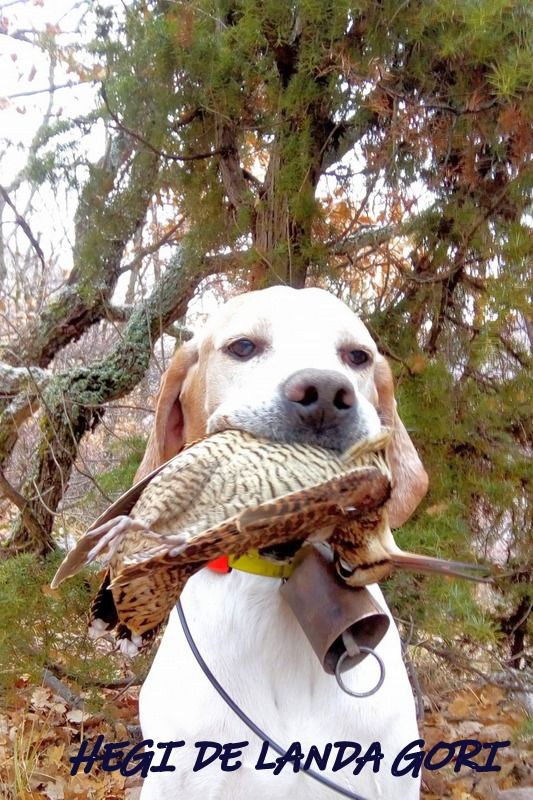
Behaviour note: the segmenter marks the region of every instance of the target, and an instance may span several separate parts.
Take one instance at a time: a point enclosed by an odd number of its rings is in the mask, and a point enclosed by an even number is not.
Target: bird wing
[[[244,508],[292,490],[314,485],[346,469],[343,461],[332,452],[309,446],[267,442],[240,431],[226,430],[200,440],[149,474],[112,504],[95,522],[67,555],[57,571],[51,584],[53,589],[107,550],[107,560],[125,560],[150,548],[144,533],[149,530],[170,534],[185,530],[198,532],[217,525]]]
[[[51,588],[57,588],[65,579],[74,575],[85,565],[94,560],[119,533],[136,530],[141,530],[144,526],[117,528],[118,522],[129,519],[128,515],[143,499],[146,490],[151,486],[154,479],[162,474],[178,477],[180,473],[187,475],[187,492],[173,494],[173,507],[176,517],[194,502],[206,479],[206,465],[202,463],[201,471],[193,468],[198,465],[197,455],[191,446],[149,473],[116,500],[104,513],[100,515],[67,555],[59,567],[51,583]],[[153,509],[158,508],[158,503],[153,503]]]
[[[346,504],[357,508],[361,515],[382,506],[390,496],[389,478],[374,467],[357,469],[313,487],[296,491],[249,509],[245,509],[223,523],[191,536],[186,532],[176,537],[152,534],[155,543],[154,554],[147,558],[146,553],[134,563],[124,565],[114,578],[110,585],[119,619],[136,634],[141,635],[165,620],[188,578],[212,559],[223,554],[241,555],[250,549],[268,546],[297,539],[304,539],[319,530],[330,528],[343,517]]]

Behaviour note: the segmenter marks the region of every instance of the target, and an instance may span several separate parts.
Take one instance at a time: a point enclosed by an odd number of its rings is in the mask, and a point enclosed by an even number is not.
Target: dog
[[[427,475],[409,436],[397,413],[391,371],[364,324],[342,301],[323,289],[276,286],[234,297],[211,316],[204,328],[176,352],[162,379],[153,426],[137,479],[203,436],[231,427],[275,440],[312,443],[341,452],[361,437],[377,433],[384,424],[393,428],[393,436],[387,454],[393,477],[388,513],[392,527],[398,527],[412,514],[427,490]],[[234,569],[223,575],[206,567],[189,580],[181,597],[184,612],[199,651],[223,688],[266,734],[288,749],[297,741],[306,756],[314,744],[321,753],[329,742],[338,754],[340,741],[360,744],[359,759],[332,773],[333,755],[322,773],[338,785],[368,800],[418,799],[420,780],[409,772],[401,777],[390,773],[403,748],[419,739],[414,700],[403,661],[399,634],[393,621],[377,649],[385,665],[385,682],[376,694],[359,700],[342,692],[333,676],[326,674],[293,614],[279,592],[281,580]],[[273,767],[257,767],[262,744],[220,697],[198,665],[174,609],[140,696],[140,719],[144,737],[158,743],[185,742],[173,750],[168,762],[175,770],[149,772],[142,788],[141,800],[212,799],[316,800],[335,797],[335,791],[320,784],[287,761],[275,775]],[[362,691],[375,685],[378,673],[374,659],[368,657],[343,676],[349,687]],[[225,763],[203,742],[240,744],[241,756]],[[369,587],[374,598],[389,612],[379,587]],[[204,753],[213,754],[213,761],[204,767],[197,759]],[[275,764],[276,754],[270,751],[263,763]]]

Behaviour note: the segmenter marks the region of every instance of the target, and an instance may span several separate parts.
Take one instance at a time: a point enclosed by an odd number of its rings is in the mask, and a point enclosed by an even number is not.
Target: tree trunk
[[[166,326],[184,314],[188,303],[200,281],[215,268],[216,262],[206,260],[199,268],[191,269],[184,254],[181,250],[168,267],[162,279],[148,300],[139,304],[121,333],[120,339],[106,358],[87,367],[80,367],[52,378],[43,391],[41,434],[33,469],[22,490],[23,496],[30,499],[14,525],[11,542],[17,549],[35,552],[43,554],[54,547],[52,531],[54,516],[67,486],[82,436],[96,425],[102,416],[106,404],[127,394],[138,384],[148,368],[152,342]]]

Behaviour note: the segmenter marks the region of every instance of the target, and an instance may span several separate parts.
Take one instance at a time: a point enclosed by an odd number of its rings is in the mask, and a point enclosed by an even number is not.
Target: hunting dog
[[[324,290],[275,287],[236,296],[211,316],[204,329],[177,351],[162,379],[152,431],[137,479],[180,451],[188,442],[229,427],[276,440],[306,442],[341,451],[365,435],[377,433],[383,424],[394,428],[387,454],[394,479],[388,513],[392,527],[398,527],[412,514],[427,490],[427,475],[397,412],[390,369],[363,323],[343,302]],[[405,746],[419,738],[413,697],[403,661],[398,631],[393,622],[377,649],[386,666],[386,679],[377,694],[360,700],[343,693],[332,676],[325,673],[289,607],[279,594],[280,580],[235,570],[223,575],[205,568],[188,581],[181,600],[195,642],[218,681],[256,724],[285,748],[298,741],[306,756],[313,744],[322,752],[328,743],[358,742],[363,756],[376,741],[384,759],[354,762],[332,773],[333,755],[323,773],[344,788],[371,800],[414,800],[419,797],[419,781],[411,775],[391,776],[391,764]],[[273,767],[257,768],[262,743],[231,710],[210,683],[194,658],[174,609],[139,700],[143,736],[156,742],[186,742],[172,751],[173,771],[150,772],[143,783],[142,800],[209,799],[316,800],[335,797],[335,793],[287,763],[276,775]],[[239,743],[241,767],[227,771],[219,758],[197,770],[201,742]],[[370,656],[345,675],[345,682],[361,691],[376,684],[377,665]],[[383,608],[389,611],[377,585],[369,588]],[[270,751],[263,763],[275,763],[276,754]],[[205,746],[205,755],[218,752]],[[226,766],[238,763],[234,757]]]

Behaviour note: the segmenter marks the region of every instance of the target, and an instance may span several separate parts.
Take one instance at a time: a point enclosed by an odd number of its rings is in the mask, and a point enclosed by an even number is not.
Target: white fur
[[[354,764],[332,774],[329,770],[321,773],[369,800],[415,800],[419,795],[418,780],[390,776],[390,765],[402,747],[418,738],[413,697],[402,660],[398,631],[393,623],[377,649],[386,665],[386,680],[377,694],[360,700],[342,693],[334,677],[325,673],[297,621],[279,592],[280,580],[254,576],[236,571],[224,576],[204,569],[189,581],[181,598],[187,621],[200,652],[220,683],[254,722],[283,747],[299,740],[305,753],[312,743],[321,750],[327,742],[360,741],[363,754],[372,742],[379,741],[385,757],[377,774],[372,773],[372,764],[365,765],[358,777],[352,774]],[[335,797],[334,793],[301,772],[294,774],[289,763],[279,775],[254,769],[262,742],[235,716],[201,672],[183,634],[179,619],[174,609],[151,671],[141,691],[140,706],[143,735],[156,741],[185,740],[186,745],[174,752],[175,773],[150,773],[144,784],[141,800],[209,799],[310,800]],[[242,755],[243,767],[233,772],[222,772],[218,761],[195,773],[191,770],[197,754],[195,742],[210,739],[221,743],[249,741]],[[343,677],[352,689],[363,691],[375,685],[379,672],[373,657],[368,657]],[[372,595],[387,610],[380,588],[371,586]],[[278,756],[270,749],[269,762]]]
[[[313,743],[320,751],[329,742],[348,741],[361,742],[363,754],[372,742],[378,741],[385,756],[376,775],[368,763],[356,777],[352,765],[327,776],[369,800],[416,800],[419,796],[419,781],[410,777],[391,777],[390,765],[403,747],[418,738],[414,701],[402,658],[398,632],[393,622],[377,649],[386,665],[386,680],[377,694],[361,700],[344,695],[333,677],[325,673],[293,614],[279,593],[279,580],[234,571],[224,576],[204,569],[189,581],[181,598],[190,628],[204,659],[222,685],[252,720],[283,747],[299,740],[305,752]],[[160,439],[170,428],[166,423],[181,400],[185,429],[193,439],[202,428],[189,425],[200,411],[210,432],[230,424],[265,436],[281,419],[279,386],[295,371],[310,368],[338,371],[354,385],[362,427],[373,433],[379,428],[375,365],[381,358],[365,326],[342,302],[322,290],[277,287],[232,299],[186,347],[199,354],[178,386],[173,384],[181,374],[180,353],[167,372],[159,399],[158,414],[144,464],[145,473],[165,451]],[[254,769],[262,744],[223,701],[201,671],[185,639],[175,610],[171,616],[140,698],[140,715],[144,737],[159,742],[185,740],[186,745],[173,753],[174,772],[150,773],[144,783],[141,800],[310,800],[335,797],[335,793],[287,765],[279,775]],[[218,761],[200,771],[192,772],[200,739],[223,743],[249,741],[242,755],[243,767],[233,772],[222,772]],[[347,684],[362,691],[376,684],[378,673],[375,661],[370,656],[344,676]],[[240,363],[227,354],[227,343],[244,336],[264,342],[260,357]],[[352,348],[364,348],[371,356],[369,364],[354,370],[342,355]],[[420,463],[406,432],[402,443],[409,446],[399,464]],[[204,383],[193,404],[190,399],[199,379]],[[378,586],[369,589],[387,610]],[[406,483],[398,488],[408,496],[411,491]]]

